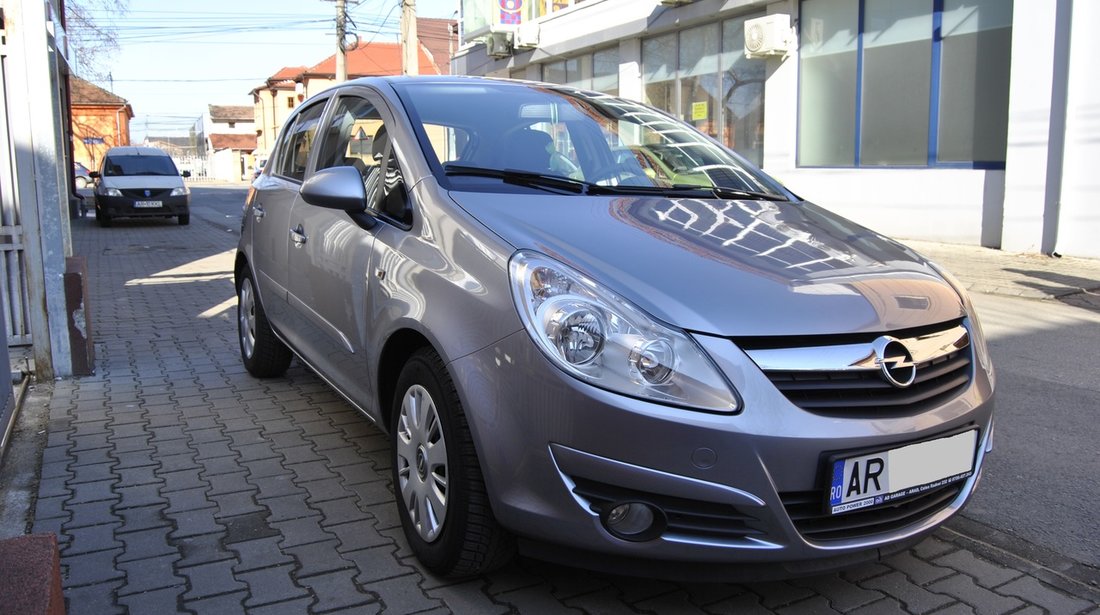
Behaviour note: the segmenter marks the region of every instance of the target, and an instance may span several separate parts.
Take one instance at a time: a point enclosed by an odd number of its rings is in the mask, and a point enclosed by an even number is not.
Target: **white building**
[[[454,58],[454,72],[566,83],[614,93],[668,110],[747,156],[802,196],[872,228],[898,237],[975,244],[1012,250],[1100,257],[1100,208],[1093,203],[1100,195],[1100,185],[1090,163],[1100,159],[1100,91],[1100,42],[1086,28],[1100,22],[1100,1],[1083,0],[536,0],[463,0],[463,44]],[[750,59],[745,56],[746,22],[756,47],[761,52]]]
[[[253,155],[257,142],[253,107],[245,105],[209,105],[202,119],[206,148],[206,171],[210,178],[228,181],[239,181],[250,178],[254,161]]]

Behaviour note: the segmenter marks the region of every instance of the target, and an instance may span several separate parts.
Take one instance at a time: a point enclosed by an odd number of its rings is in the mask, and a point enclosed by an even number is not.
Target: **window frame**
[[[800,55],[798,67],[798,82],[796,98],[796,167],[811,169],[879,169],[886,170],[909,169],[941,169],[1002,170],[1006,168],[1004,160],[939,161],[940,110],[942,79],[942,52],[944,41],[942,29],[945,0],[932,0],[929,111],[927,120],[928,130],[927,158],[924,164],[885,164],[863,165],[862,160],[862,123],[864,92],[864,45],[866,0],[857,0],[857,21],[855,83],[854,125],[853,136],[854,153],[851,165],[812,165],[803,163],[801,146],[802,126],[801,114],[803,78],[803,65]],[[804,0],[799,0],[799,37],[802,37],[802,22]],[[1011,65],[1011,56],[1005,59]]]

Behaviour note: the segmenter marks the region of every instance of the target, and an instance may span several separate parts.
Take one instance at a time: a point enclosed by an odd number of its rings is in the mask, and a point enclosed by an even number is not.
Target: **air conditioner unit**
[[[790,23],[790,16],[786,14],[772,14],[764,17],[747,20],[744,25],[745,53],[746,58],[758,58],[779,55],[786,56],[793,48],[796,38]]]
[[[518,26],[514,33],[513,45],[515,49],[535,49],[539,44],[540,26],[539,22],[527,22]]]
[[[504,58],[512,55],[512,32],[492,32],[486,39],[487,54],[491,57],[496,58]]]

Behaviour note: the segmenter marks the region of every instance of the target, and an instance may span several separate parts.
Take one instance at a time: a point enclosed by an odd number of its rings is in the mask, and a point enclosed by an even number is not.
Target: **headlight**
[[[735,412],[741,409],[737,395],[707,356],[687,334],[659,323],[629,302],[561,263],[539,253],[519,251],[512,257],[509,269],[514,299],[525,327],[538,346],[555,365],[580,380],[617,393],[673,405],[720,412]]]
[[[187,195],[190,193],[188,188],[186,186],[174,188],[171,192],[169,196],[182,196]]]
[[[116,188],[100,186],[99,193],[104,196],[113,197],[121,197],[122,195],[121,191]]]

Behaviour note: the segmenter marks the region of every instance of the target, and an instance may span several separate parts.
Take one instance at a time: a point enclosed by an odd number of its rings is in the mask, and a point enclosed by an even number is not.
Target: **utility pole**
[[[336,0],[336,11],[337,9],[336,24],[337,52],[335,58],[335,82],[340,83],[346,81],[347,77],[345,45],[346,31],[346,0]]]
[[[402,0],[401,35],[402,61],[402,75],[418,75],[418,46],[415,0]]]

